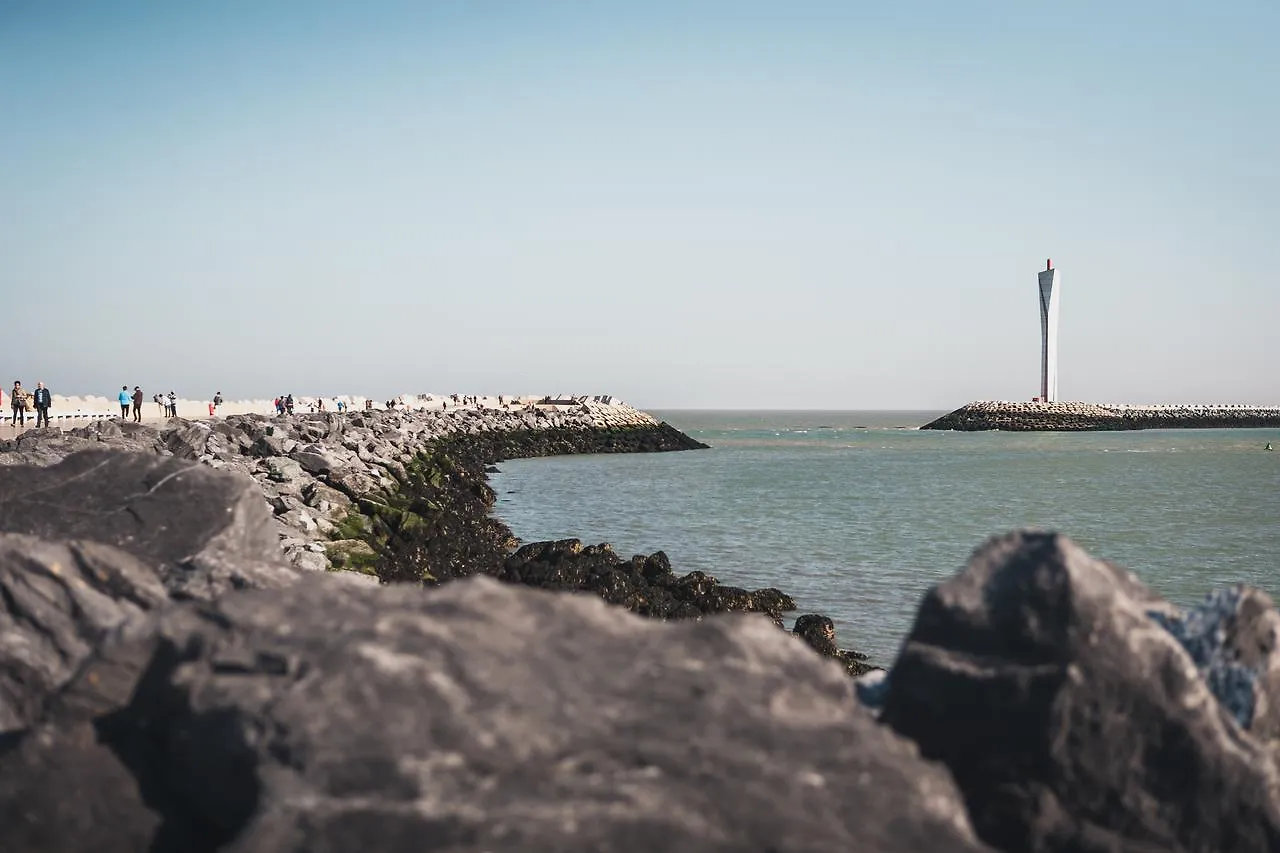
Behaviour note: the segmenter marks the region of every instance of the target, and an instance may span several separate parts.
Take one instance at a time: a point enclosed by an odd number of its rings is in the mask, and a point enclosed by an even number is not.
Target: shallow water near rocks
[[[1095,555],[1131,569],[1158,592],[1178,604],[1193,604],[1214,588],[1242,581],[1280,594],[1280,452],[1264,452],[1267,441],[1280,448],[1280,430],[1174,430],[1090,433],[953,433],[915,430],[941,412],[823,412],[667,411],[653,414],[711,446],[711,450],[660,454],[571,456],[504,461],[489,479],[499,496],[494,512],[524,541],[577,537],[588,543],[609,541],[622,556],[664,550],[678,573],[702,569],[726,583],[751,588],[773,585],[796,598],[800,613],[821,612],[836,620],[840,645],[868,652],[876,663],[890,665],[926,588],[955,572],[988,535],[1027,525],[1064,532]]]

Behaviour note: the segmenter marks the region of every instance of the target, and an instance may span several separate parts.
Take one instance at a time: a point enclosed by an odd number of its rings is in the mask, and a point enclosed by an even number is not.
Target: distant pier
[[[1206,405],[1116,405],[1073,402],[1037,402],[975,401],[925,425],[921,429],[968,431],[1109,431],[1184,428],[1280,428],[1280,406],[1216,404]]]

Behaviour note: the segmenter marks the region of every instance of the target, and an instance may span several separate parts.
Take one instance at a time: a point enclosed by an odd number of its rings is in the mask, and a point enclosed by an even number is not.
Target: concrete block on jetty
[[[1227,404],[1156,405],[1102,404],[1076,402],[975,401],[925,425],[921,429],[968,431],[1108,431],[1186,428],[1280,428],[1280,407]]]

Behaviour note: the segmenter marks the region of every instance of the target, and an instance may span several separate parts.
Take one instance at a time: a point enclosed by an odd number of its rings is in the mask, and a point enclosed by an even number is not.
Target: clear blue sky
[[[125,383],[197,397],[326,393],[612,393],[644,407],[949,408],[975,398],[1029,399],[1038,390],[1039,326],[1035,275],[1049,255],[1062,271],[1061,393],[1066,400],[1280,402],[1280,302],[1271,255],[1280,241],[1280,2],[1083,2],[571,3],[75,2],[3,0],[0,24],[0,375],[68,393],[104,393]]]

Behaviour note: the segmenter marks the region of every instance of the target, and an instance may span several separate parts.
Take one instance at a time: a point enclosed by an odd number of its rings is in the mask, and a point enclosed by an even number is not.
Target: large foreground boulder
[[[432,590],[404,587],[355,588],[310,575],[287,591],[251,591],[170,607],[105,644],[48,708],[42,724],[0,745],[0,851],[209,851],[245,853],[476,851],[972,851],[986,849],[974,841],[952,780],[858,706],[847,675],[756,615],[673,623],[641,619],[588,596],[553,594],[475,578]]]
[[[108,633],[145,612],[169,602],[167,592],[154,571],[131,556],[109,546],[91,542],[51,543],[24,535],[0,534],[0,733],[26,727],[38,717],[45,699],[69,680],[79,666]]]
[[[1257,722],[1263,739],[1275,733],[1276,616],[1265,596],[1252,591],[1215,606],[1217,621],[1206,625],[1203,614],[1183,615],[1149,591],[1128,572],[1092,558],[1063,536],[1045,533],[1020,533],[989,540],[960,574],[928,593],[892,673],[881,719],[952,770],[979,835],[994,846],[1011,851],[1280,851],[1280,777],[1269,745],[1245,729]]]
[[[53,540],[73,539],[97,541],[118,547],[157,569],[170,593],[176,597],[208,599],[231,589],[273,587],[291,584],[298,574],[283,563],[273,522],[258,486],[248,477],[216,471],[199,463],[163,456],[112,449],[79,450],[52,466],[0,466],[0,532],[21,533]]]

